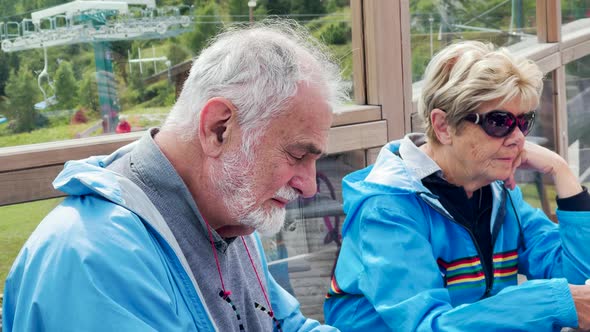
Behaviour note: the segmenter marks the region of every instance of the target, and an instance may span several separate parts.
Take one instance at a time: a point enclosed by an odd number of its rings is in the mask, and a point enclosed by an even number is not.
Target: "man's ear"
[[[235,114],[235,106],[227,99],[219,97],[209,99],[203,107],[200,113],[199,126],[199,133],[200,143],[205,154],[214,157],[218,157],[223,150],[224,145],[228,143],[234,121],[232,121]]]
[[[451,144],[452,142],[452,128],[448,124],[446,119],[447,113],[440,109],[433,109],[430,114],[430,118],[434,132],[439,142],[444,145]]]

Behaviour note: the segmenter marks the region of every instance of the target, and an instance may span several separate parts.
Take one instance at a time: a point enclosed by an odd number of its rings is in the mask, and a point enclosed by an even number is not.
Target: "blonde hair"
[[[435,55],[426,68],[424,76],[424,84],[421,96],[418,103],[418,112],[422,119],[429,141],[438,142],[432,127],[430,116],[432,110],[437,108],[445,111],[447,122],[450,126],[459,129],[460,121],[469,114],[477,111],[482,104],[492,102],[502,105],[513,100],[520,100],[522,108],[535,109],[539,105],[543,84],[543,74],[534,62],[524,58],[514,57],[504,48],[496,49],[492,44],[475,41],[463,41],[448,46]]]

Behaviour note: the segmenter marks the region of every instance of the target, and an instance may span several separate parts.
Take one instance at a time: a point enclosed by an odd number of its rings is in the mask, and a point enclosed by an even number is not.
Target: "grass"
[[[131,115],[152,114],[168,114],[168,113],[172,108],[172,106],[152,107],[145,107],[141,104],[140,104],[128,109],[121,112],[122,115]]]
[[[526,184],[519,184],[524,200],[532,206],[537,208],[542,209],[540,198],[535,183],[530,183]],[[549,203],[551,213],[555,213],[557,206],[556,199],[557,195],[554,184],[546,184],[544,186],[547,199]],[[586,187],[590,187],[590,182],[585,182],[581,184]]]
[[[76,137],[76,134],[90,127],[94,124],[94,121],[90,121],[84,124],[71,125],[67,124],[37,129],[30,132],[14,134],[8,133],[6,129],[2,127],[6,124],[0,125],[0,147],[16,146],[21,145],[40,143],[72,139]]]
[[[5,147],[57,141],[67,140],[76,138],[76,134],[88,129],[96,123],[96,119],[89,119],[88,123],[75,125],[65,124],[37,129],[26,133],[13,134],[8,131],[7,127],[8,123],[0,124],[0,148]],[[172,107],[171,106],[159,107],[145,107],[138,105],[119,114],[128,116],[128,120],[133,127],[147,128],[153,126],[159,126]],[[99,129],[96,134],[102,133],[102,129]]]
[[[26,203],[0,207],[0,289],[0,294],[3,294],[4,283],[11,266],[23,245],[30,235],[40,222],[63,198],[55,198],[46,200]]]
[[[126,116],[128,121],[134,129],[132,130],[137,130],[138,128],[145,129],[152,127],[158,127],[162,125],[172,106],[154,107],[143,107],[142,105],[138,105],[119,114]]]

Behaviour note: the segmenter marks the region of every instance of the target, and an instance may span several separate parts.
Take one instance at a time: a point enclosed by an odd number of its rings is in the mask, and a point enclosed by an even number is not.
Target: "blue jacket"
[[[404,140],[391,142],[382,149],[374,166],[349,174],[343,181],[344,208],[347,216],[343,229],[343,243],[324,309],[327,323],[346,331],[489,331],[494,330],[517,331],[559,331],[562,326],[577,327],[577,313],[567,283],[582,284],[590,275],[590,212],[557,211],[560,226],[553,223],[542,212],[526,203],[519,188],[509,191],[499,182],[492,183],[493,209],[491,216],[491,230],[493,241],[493,271],[484,271],[476,246],[469,231],[454,220],[437,199],[419,180],[440,168],[415,146],[409,135]],[[517,273],[526,275],[530,281],[517,286]],[[486,290],[486,273],[494,279]],[[403,159],[395,155],[399,150]]]
[[[54,187],[70,195],[44,219],[25,244],[14,263],[5,283],[3,306],[3,331],[217,331],[199,288],[199,280],[195,280],[182,252],[166,223],[148,198],[134,183],[104,168],[131,148],[131,144],[106,157],[94,157],[81,161],[69,161],[54,182]],[[336,329],[320,325],[317,321],[306,319],[299,310],[299,303],[277,284],[265,267],[264,274],[273,310],[284,331],[331,331]],[[265,256],[258,235],[254,235],[263,261]]]

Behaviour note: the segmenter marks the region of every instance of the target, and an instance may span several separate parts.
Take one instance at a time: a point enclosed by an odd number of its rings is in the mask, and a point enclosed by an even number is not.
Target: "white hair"
[[[269,120],[287,110],[291,99],[297,94],[298,84],[306,84],[318,89],[329,104],[335,105],[348,99],[346,87],[341,78],[339,68],[327,53],[325,47],[294,21],[284,20],[267,20],[250,27],[232,28],[218,35],[194,62],[178,100],[171,111],[163,127],[174,129],[185,140],[193,140],[198,133],[199,114],[205,103],[213,97],[223,97],[231,101],[237,109],[238,122],[243,131],[243,149],[249,150],[264,132]]]

